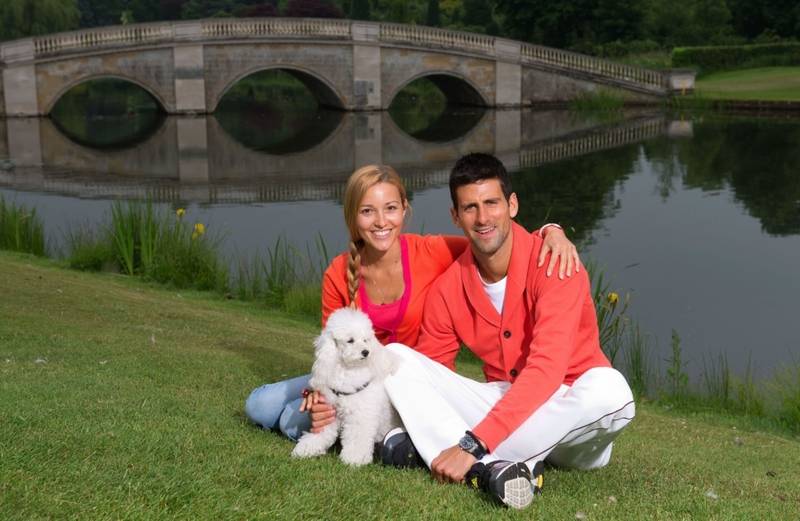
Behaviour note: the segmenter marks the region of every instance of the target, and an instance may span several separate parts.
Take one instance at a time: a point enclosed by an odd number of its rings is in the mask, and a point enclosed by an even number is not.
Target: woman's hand
[[[335,420],[336,410],[330,405],[325,402],[325,398],[317,391],[310,391],[304,398],[300,407],[299,412],[309,411],[309,417],[312,423],[311,433],[318,434],[324,430],[324,427],[330,424]]]
[[[567,239],[563,230],[555,226],[548,226],[544,231],[544,242],[539,255],[537,266],[542,267],[548,253],[551,254],[549,263],[546,274],[549,277],[552,273],[556,264],[560,259],[559,268],[559,278],[563,280],[565,273],[568,278],[572,275],[573,269],[577,273],[580,269],[580,259],[576,247]]]

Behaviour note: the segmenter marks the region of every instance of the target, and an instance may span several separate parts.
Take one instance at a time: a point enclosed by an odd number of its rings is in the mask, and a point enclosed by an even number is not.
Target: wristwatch
[[[483,447],[480,442],[470,431],[466,431],[465,435],[459,441],[459,445],[460,449],[473,455],[476,459],[480,460],[487,452]]]

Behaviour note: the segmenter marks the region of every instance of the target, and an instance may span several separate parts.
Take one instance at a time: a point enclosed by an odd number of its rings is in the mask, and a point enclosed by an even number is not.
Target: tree
[[[433,27],[440,27],[441,25],[440,13],[438,0],[428,0],[427,25]]]
[[[268,3],[257,4],[250,7],[245,10],[243,14],[244,17],[278,17],[280,14],[277,9],[273,4],[266,2]]]
[[[181,9],[183,4],[184,4],[189,0],[162,0],[160,6],[160,11],[162,19],[169,20],[177,20],[181,19]]]
[[[80,25],[81,15],[77,0],[3,0],[0,4],[0,40],[9,40],[50,33],[77,29]]]
[[[390,6],[389,21],[397,23],[410,23],[410,13],[407,0],[392,0]]]
[[[233,7],[233,0],[190,0],[181,6],[181,19],[197,19],[211,17],[218,17],[222,13],[230,13]]]
[[[485,26],[492,21],[492,10],[488,0],[463,0],[465,11],[463,22],[467,25]]]
[[[344,18],[344,15],[337,10],[334,6],[321,0],[291,0],[289,4],[282,14],[287,17],[308,18]]]
[[[732,25],[736,33],[752,40],[766,31],[772,30],[781,38],[800,37],[800,4],[795,0],[726,0],[732,16]]]
[[[350,18],[356,20],[371,20],[371,9],[370,0],[353,0],[351,9],[351,13]]]

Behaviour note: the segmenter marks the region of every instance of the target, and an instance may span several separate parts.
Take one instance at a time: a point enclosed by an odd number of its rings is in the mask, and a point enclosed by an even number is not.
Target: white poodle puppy
[[[402,425],[399,416],[391,404],[384,387],[384,379],[395,372],[401,361],[395,354],[387,350],[375,337],[371,321],[366,314],[359,310],[344,308],[332,313],[320,336],[315,339],[315,361],[313,365],[310,386],[324,396],[327,403],[336,408],[336,420],[319,434],[305,433],[299,440],[292,453],[292,457],[310,457],[322,455],[341,437],[340,459],[347,464],[358,466],[373,462],[374,443],[382,441],[385,434],[394,428]]]

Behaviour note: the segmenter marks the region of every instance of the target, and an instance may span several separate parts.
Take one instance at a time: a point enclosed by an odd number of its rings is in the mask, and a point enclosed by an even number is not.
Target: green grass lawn
[[[0,498],[0,519],[528,519],[573,520],[580,511],[590,519],[797,519],[800,506],[800,442],[746,428],[745,421],[716,415],[688,416],[648,403],[639,404],[638,416],[616,443],[612,461],[604,470],[579,472],[547,469],[544,491],[527,511],[507,511],[466,487],[435,484],[425,471],[399,471],[376,464],[360,468],[345,467],[333,454],[314,460],[290,460],[291,442],[252,426],[243,414],[243,404],[250,391],[258,385],[308,372],[312,359],[317,324],[204,293],[169,291],[118,275],[86,274],[63,269],[59,263],[0,251]],[[475,375],[477,365],[459,369]]]
[[[752,69],[717,73],[702,78],[696,81],[696,93],[703,97],[719,99],[761,100],[776,101],[800,101],[800,67],[770,67],[766,68]]]

